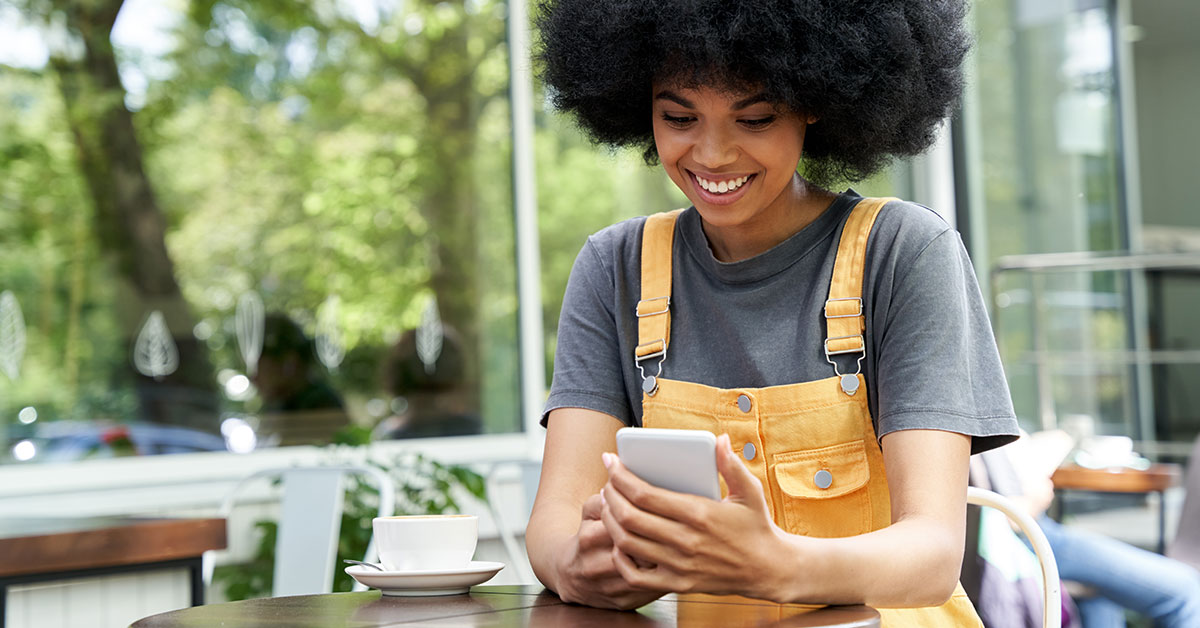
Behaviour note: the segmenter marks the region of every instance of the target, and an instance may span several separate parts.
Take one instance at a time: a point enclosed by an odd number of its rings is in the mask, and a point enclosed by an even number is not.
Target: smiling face
[[[763,242],[772,247],[809,222],[797,220],[806,201],[806,187],[796,171],[801,156],[807,120],[793,112],[782,110],[758,93],[732,93],[708,87],[687,88],[656,83],[653,98],[653,129],[658,155],[668,175],[696,207],[704,222],[705,230],[720,260],[723,240],[730,250],[741,249],[756,255]]]

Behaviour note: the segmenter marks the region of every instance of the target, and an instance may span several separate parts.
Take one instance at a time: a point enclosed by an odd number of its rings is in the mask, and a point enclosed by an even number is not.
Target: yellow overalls
[[[639,333],[636,360],[643,377],[643,427],[701,429],[717,434],[728,433],[750,471],[762,482],[774,522],[788,532],[813,537],[846,537],[878,530],[891,524],[890,499],[881,453],[870,412],[862,373],[840,374],[830,355],[858,355],[858,366],[865,355],[865,322],[861,300],[867,242],[875,217],[889,199],[864,199],[850,212],[840,240],[825,309],[827,329],[824,351],[836,375],[822,380],[761,388],[721,389],[660,377],[670,333],[671,259],[677,211],[650,216],[645,223],[641,256],[641,299],[637,306]],[[880,609],[884,628],[958,626],[983,626],[960,584],[951,599],[942,606],[912,609]]]

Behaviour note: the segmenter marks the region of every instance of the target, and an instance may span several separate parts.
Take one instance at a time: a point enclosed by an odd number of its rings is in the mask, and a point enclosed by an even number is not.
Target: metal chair
[[[994,492],[970,485],[967,490],[967,503],[997,509],[1006,515],[1028,538],[1038,559],[1041,569],[1044,596],[1043,611],[1043,628],[1061,628],[1062,618],[1062,604],[1059,575],[1056,561],[1043,532],[1034,520],[1020,507],[1008,499]]]
[[[508,565],[517,576],[520,584],[539,584],[533,572],[526,552],[517,540],[517,534],[512,525],[503,514],[498,504],[502,488],[512,484],[518,484],[520,495],[524,501],[522,530],[528,521],[537,489],[542,462],[535,460],[520,459],[508,461],[498,462],[492,465],[485,478],[489,498],[485,504],[497,529],[497,533],[509,559]]]
[[[344,497],[344,480],[347,475],[365,476],[374,482],[380,493],[378,516],[392,516],[395,505],[395,484],[387,474],[374,467],[346,465],[342,466],[277,468],[258,471],[243,478],[226,496],[220,507],[220,516],[227,519],[239,494],[249,485],[259,480],[281,478],[282,489],[274,568],[272,597],[326,593],[331,593]],[[211,584],[214,562],[210,552],[205,554],[204,561],[204,580],[206,585]],[[363,561],[374,561],[376,557],[375,539],[371,538]],[[356,583],[354,590],[366,590],[362,585]]]

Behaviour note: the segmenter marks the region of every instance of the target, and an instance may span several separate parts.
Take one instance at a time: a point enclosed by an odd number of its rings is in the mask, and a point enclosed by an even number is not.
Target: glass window
[[[1200,326],[1195,323],[1195,313],[1200,310],[1200,212],[1196,211],[1194,183],[1196,168],[1195,147],[1200,145],[1200,123],[1195,114],[1200,97],[1200,41],[1193,26],[1200,23],[1200,3],[1178,0],[1171,2],[1127,2],[1129,23],[1120,29],[1130,50],[1131,61],[1128,65],[1136,80],[1126,82],[1132,112],[1126,115],[1137,137],[1124,171],[1136,183],[1130,185],[1131,219],[1141,235],[1133,243],[1148,252],[1185,257],[1192,262],[1189,268],[1162,268],[1146,274],[1148,347],[1155,359],[1148,365],[1152,376],[1154,424],[1158,440],[1182,443],[1181,457],[1200,432],[1200,397],[1193,382],[1200,381]]]
[[[1099,0],[1042,3],[1026,0],[973,4],[976,37],[963,120],[970,246],[993,306],[994,323],[1019,419],[1028,430],[1085,422],[1099,433],[1139,434],[1138,368],[1128,359],[1138,337],[1135,301],[1138,280],[1128,272],[1103,270],[1080,257],[1081,263],[1067,266],[1053,254],[1123,250],[1130,246],[1120,160],[1122,156],[1113,6]]]
[[[279,445],[521,430],[505,5],[504,1],[263,3],[235,0],[196,5],[150,0],[80,2],[68,10],[0,8],[0,196],[0,462],[205,450],[245,451]]]

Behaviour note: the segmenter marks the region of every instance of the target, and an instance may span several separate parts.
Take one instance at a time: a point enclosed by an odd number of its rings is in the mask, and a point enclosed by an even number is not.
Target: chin
[[[730,227],[734,227],[744,223],[750,216],[746,211],[731,207],[706,207],[694,204],[703,221],[710,226],[723,228]]]

